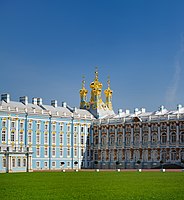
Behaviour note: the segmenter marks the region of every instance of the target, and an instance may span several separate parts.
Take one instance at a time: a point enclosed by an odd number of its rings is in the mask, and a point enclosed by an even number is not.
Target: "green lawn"
[[[144,172],[140,173],[136,172],[69,172],[46,172],[38,173],[24,173],[4,174],[0,174],[0,200],[23,199],[62,199],[67,200],[71,199],[76,200],[80,199],[91,200],[100,200],[104,199],[107,200],[111,199],[114,200],[125,199],[123,200],[136,199],[161,199],[159,200],[168,199],[176,199],[180,200],[184,199],[184,173],[168,172],[164,173],[158,172]]]

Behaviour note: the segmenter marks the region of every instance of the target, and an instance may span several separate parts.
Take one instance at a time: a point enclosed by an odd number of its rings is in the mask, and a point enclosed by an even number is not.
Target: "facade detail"
[[[114,112],[112,108],[112,91],[110,88],[110,80],[108,80],[108,88],[104,91],[106,98],[106,102],[104,103],[102,99],[101,92],[102,94],[102,88],[103,86],[101,82],[99,82],[97,68],[95,72],[95,77],[93,83],[92,81],[90,85],[91,91],[91,95],[90,100],[88,103],[86,100],[87,91],[84,86],[84,79],[82,84],[82,88],[80,91],[81,101],[80,108],[88,110],[95,118],[102,118],[105,116],[115,115],[114,114]]]
[[[70,169],[93,168],[113,169],[114,168],[137,168],[139,166],[143,168],[154,168],[159,167],[162,163],[172,165],[184,166],[184,107],[178,105],[176,110],[169,111],[162,106],[155,112],[147,112],[144,108],[140,109],[135,109],[133,114],[129,110],[123,111],[120,109],[117,114],[114,113],[112,103],[112,91],[110,85],[110,77],[107,82],[107,88],[104,92],[106,100],[103,102],[102,97],[102,83],[99,81],[98,72],[96,69],[94,81],[90,85],[90,100],[87,101],[88,90],[86,88],[84,78],[80,92],[80,108],[71,108],[64,101],[60,107],[56,100],[52,100],[50,105],[44,105],[41,98],[33,98],[30,104],[26,96],[20,98],[19,102],[11,101],[9,94],[2,94],[0,104],[0,172],[29,172],[39,170],[55,170]]]

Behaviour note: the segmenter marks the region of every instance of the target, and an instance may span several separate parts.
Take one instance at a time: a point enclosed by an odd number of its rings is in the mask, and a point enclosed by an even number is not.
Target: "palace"
[[[161,105],[160,110],[153,112],[147,112],[144,108],[135,110],[133,114],[128,110],[123,111],[119,109],[118,114],[114,114],[112,103],[112,91],[110,87],[110,80],[108,80],[107,88],[104,92],[106,98],[104,103],[102,99],[102,83],[99,82],[98,73],[96,69],[94,81],[90,85],[91,91],[90,102],[87,101],[87,90],[83,79],[80,91],[80,108],[71,107],[64,101],[60,107],[56,100],[52,100],[50,105],[45,105],[40,98],[33,98],[31,103],[28,102],[28,96],[20,97],[19,102],[11,101],[9,94],[2,94],[0,104],[0,172],[29,172],[39,170],[53,170],[91,168],[101,168],[105,169],[122,168],[136,168],[138,164],[142,168],[153,168],[158,167],[162,164],[173,164],[183,166],[184,156],[184,107],[178,105],[176,110],[169,111]]]

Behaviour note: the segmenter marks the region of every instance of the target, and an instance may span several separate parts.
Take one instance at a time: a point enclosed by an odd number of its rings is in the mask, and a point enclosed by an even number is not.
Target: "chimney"
[[[32,98],[32,104],[38,105],[37,104],[37,98]]]
[[[73,112],[77,113],[75,112],[77,112],[77,108],[75,106],[73,109]]]
[[[10,101],[10,95],[8,94],[2,94],[1,97],[1,101],[5,101],[7,103],[11,102]]]
[[[42,105],[42,98],[37,98],[37,105],[40,105],[38,106]]]
[[[20,97],[19,100],[19,101],[25,105],[29,104],[28,103],[28,97],[26,96],[22,96],[24,97]]]
[[[145,113],[146,111],[146,109],[145,108],[141,108],[141,113]]]
[[[180,111],[182,107],[182,105],[180,104],[177,105],[177,110]]]
[[[67,103],[66,102],[62,102],[62,107],[66,108],[67,107]]]
[[[51,100],[51,106],[56,107],[57,107],[57,100]]]
[[[139,111],[138,108],[135,108],[134,110],[134,114],[137,115]]]
[[[125,112],[128,116],[130,114],[130,110],[125,110]]]
[[[121,115],[123,111],[121,110],[123,109],[118,109],[118,115]]]

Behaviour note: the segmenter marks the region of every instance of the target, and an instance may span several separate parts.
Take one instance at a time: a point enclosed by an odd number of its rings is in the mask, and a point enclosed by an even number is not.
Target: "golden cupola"
[[[91,96],[90,103],[92,104],[94,103],[98,103],[102,101],[101,97],[102,87],[103,86],[102,83],[99,82],[98,77],[98,73],[97,68],[95,72],[95,77],[94,81],[90,84],[91,92]]]
[[[104,92],[104,93],[106,97],[106,103],[105,101],[106,106],[110,109],[108,110],[112,110],[112,94],[113,92],[110,88],[110,77],[108,77],[108,82],[107,80],[108,87]]]
[[[82,88],[80,90],[80,97],[81,99],[80,104],[80,108],[84,108],[86,104],[87,99],[87,95],[88,91],[85,87],[85,83],[84,76],[83,77],[82,84]]]

